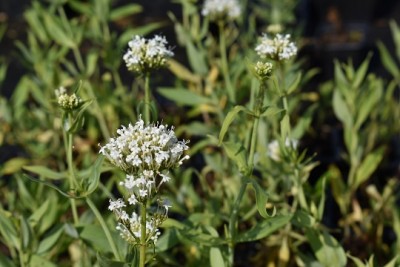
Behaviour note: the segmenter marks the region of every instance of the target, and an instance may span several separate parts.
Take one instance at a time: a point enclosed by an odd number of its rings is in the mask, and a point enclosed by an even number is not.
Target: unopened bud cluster
[[[268,62],[266,62],[258,61],[254,67],[255,73],[256,71],[257,77],[261,80],[266,80],[270,78],[272,74],[273,67],[272,63]]]
[[[74,93],[70,95],[69,96],[66,92],[66,89],[63,87],[61,87],[57,89],[56,88],[55,93],[57,98],[57,102],[60,107],[65,110],[73,110],[79,107],[80,103],[81,103],[81,99]]]
[[[167,59],[173,56],[174,54],[171,49],[167,48],[168,43],[165,37],[156,35],[151,39],[146,39],[140,36],[136,35],[132,39],[128,44],[129,47],[127,52],[124,54],[123,59],[125,62],[128,69],[137,73],[143,73],[158,69],[167,66]]]
[[[215,20],[213,21],[220,20],[233,20],[237,19],[240,15],[241,13],[241,9],[239,4],[237,0],[206,0],[203,7],[202,11],[202,15],[210,18],[210,20]]]
[[[268,35],[264,34],[261,39],[261,43],[255,48],[255,50],[261,58],[265,58],[280,61],[287,60],[297,55],[297,48],[294,43],[290,41],[290,35],[288,34],[284,35],[280,34],[276,34],[273,39],[269,38]]]

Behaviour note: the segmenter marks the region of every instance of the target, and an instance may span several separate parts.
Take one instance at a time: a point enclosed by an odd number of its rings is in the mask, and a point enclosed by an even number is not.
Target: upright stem
[[[86,199],[86,201],[88,205],[92,210],[92,211],[96,217],[100,224],[104,232],[113,252],[115,258],[119,261],[121,260],[121,258],[118,252],[118,250],[115,244],[108,227],[99,211],[96,207],[96,206],[88,196]]]
[[[145,77],[145,85],[144,87],[145,91],[144,108],[144,120],[146,124],[149,124],[150,122],[150,86],[149,88],[150,73],[148,72],[146,72]]]
[[[64,140],[67,156],[66,154],[69,175],[68,176],[70,186],[70,190],[76,187],[76,181],[75,174],[73,166],[73,156],[72,158],[73,150],[73,134],[67,132],[67,129],[63,128],[64,136]],[[79,220],[75,199],[71,198],[69,198],[71,206],[73,218],[75,224],[78,224]],[[69,128],[73,123],[72,116],[69,112],[67,115],[68,125]]]
[[[235,99],[235,92],[231,81],[230,78],[228,67],[226,45],[224,33],[224,24],[223,20],[218,22],[219,30],[219,42],[221,59],[221,63],[222,71],[224,78],[225,85],[228,93],[229,99],[233,104],[236,100]]]
[[[244,181],[244,177],[242,177],[241,186],[237,197],[233,206],[232,213],[229,222],[230,243],[229,244],[229,256],[230,266],[233,266],[234,258],[234,253],[235,241],[237,225],[237,221],[239,210],[240,204],[243,198],[247,185],[248,184]]]
[[[146,250],[147,246],[146,235],[146,202],[140,204],[140,210],[141,216],[140,221],[141,227],[140,246],[140,250],[139,267],[144,267],[146,262]]]

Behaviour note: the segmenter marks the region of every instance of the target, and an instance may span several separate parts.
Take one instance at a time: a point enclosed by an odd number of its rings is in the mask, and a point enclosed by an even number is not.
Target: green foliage
[[[373,54],[369,53],[359,66],[334,60],[334,78],[318,88],[310,88],[309,83],[320,70],[305,68],[307,59],[295,58],[283,61],[272,61],[273,71],[269,79],[259,79],[252,68],[259,59],[254,50],[259,34],[280,26],[282,33],[292,33],[297,45],[303,42],[299,28],[294,28],[296,0],[240,1],[241,8],[247,12],[235,21],[213,22],[201,14],[201,2],[188,0],[170,1],[180,7],[177,15],[167,10],[169,17],[149,21],[142,6],[133,2],[122,6],[113,0],[89,1],[66,0],[62,1],[33,1],[24,11],[24,40],[15,40],[14,52],[0,57],[0,88],[4,89],[10,60],[20,60],[25,72],[13,89],[11,99],[0,98],[0,148],[16,147],[17,152],[0,163],[0,266],[140,266],[140,246],[131,247],[118,235],[116,218],[107,208],[109,200],[127,197],[120,183],[127,175],[109,166],[99,152],[99,147],[113,137],[120,126],[136,122],[142,110],[153,109],[152,119],[174,126],[178,137],[190,140],[189,161],[170,173],[171,181],[159,191],[171,205],[168,219],[163,222],[159,240],[145,251],[148,266],[346,266],[352,263],[356,266],[398,266],[399,238],[389,244],[384,237],[384,230],[392,231],[399,237],[398,181],[387,171],[391,156],[397,154],[400,112],[398,89],[400,82],[400,29],[394,21],[390,22],[395,49],[394,56],[382,41],[377,42],[380,60],[392,79],[386,80],[370,71]],[[168,61],[168,71],[152,73],[149,85],[141,75],[128,74],[121,58],[133,35],[151,36],[154,31],[174,34],[168,38],[177,56]],[[326,133],[332,136],[339,132],[336,150],[339,156],[329,165],[317,162],[318,155],[327,144],[317,144],[313,138]],[[54,90],[64,86],[83,99],[75,110],[62,110],[58,105]],[[143,88],[151,90],[151,103],[144,101]],[[0,41],[4,38],[8,25],[1,24]],[[334,215],[332,200],[339,206],[340,215]],[[363,254],[356,250],[356,242],[363,242]],[[337,119],[333,125],[331,115]]]

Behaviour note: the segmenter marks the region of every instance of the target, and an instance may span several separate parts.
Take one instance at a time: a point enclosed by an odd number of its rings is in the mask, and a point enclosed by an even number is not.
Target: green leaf
[[[326,230],[322,230],[322,233],[312,228],[306,228],[306,236],[317,258],[321,264],[327,267],[333,266],[337,267],[346,266],[347,260],[344,250],[340,245],[335,238],[330,235]]]
[[[94,73],[98,66],[98,58],[99,56],[97,51],[93,51],[89,53],[86,58],[86,75],[89,77]]]
[[[208,69],[204,53],[203,52],[198,50],[192,42],[187,39],[186,46],[189,62],[190,65],[194,72],[198,74],[203,75],[207,74],[208,70]]]
[[[385,150],[383,146],[373,151],[368,154],[360,165],[356,172],[355,177],[354,183],[355,184],[351,185],[353,191],[357,189],[359,185],[368,179],[377,168],[380,162],[382,161]]]
[[[285,226],[291,220],[292,216],[293,215],[277,215],[277,216],[263,220],[259,222],[257,222],[255,226],[249,230],[238,235],[235,241],[240,243],[245,242],[249,242],[257,240],[259,240],[266,237]]]
[[[110,247],[107,239],[101,226],[97,225],[85,225],[82,227],[78,227],[79,234],[80,238],[89,243],[91,247],[92,247],[97,250],[103,252],[112,252],[111,247]]]
[[[101,255],[103,254],[97,253],[97,260],[100,266],[101,267],[129,267],[130,265],[130,264],[122,262],[114,261],[111,260],[106,256]]]
[[[69,134],[70,133],[76,133],[83,127],[84,123],[84,113],[87,108],[92,104],[93,100],[89,100],[85,101],[80,105],[78,113],[75,115],[74,120],[67,130]]]
[[[399,257],[399,255],[398,255],[394,257],[391,261],[387,263],[384,267],[395,267],[397,262],[397,260]]]
[[[157,253],[160,252],[166,251],[171,248],[175,246],[179,241],[176,233],[176,229],[167,229],[161,236],[157,241],[156,245],[156,249],[155,247]]]
[[[387,49],[384,44],[380,41],[378,41],[377,44],[380,53],[380,57],[383,65],[386,69],[388,71],[396,78],[399,77],[400,72],[398,67],[397,66],[396,62],[392,59],[392,57]]]
[[[229,127],[234,120],[236,117],[237,119],[237,114],[241,111],[242,111],[248,114],[253,114],[252,112],[243,106],[239,105],[238,105],[233,108],[233,109],[229,111],[224,120],[219,134],[219,144],[221,144],[226,133]]]
[[[400,59],[400,31],[398,26],[395,20],[391,19],[389,22],[389,24],[391,31],[392,36],[395,44],[396,54],[397,58]]]
[[[344,182],[340,171],[337,167],[332,165],[333,166],[330,166],[328,171],[326,175],[329,177],[334,198],[339,206],[340,209],[342,214],[346,214],[348,201],[347,198],[347,193],[346,195],[347,189],[346,185]]]
[[[5,267],[18,267],[9,259],[11,258],[7,257],[8,256],[3,254],[3,253],[0,253],[0,266]]]
[[[316,221],[316,219],[308,213],[305,211],[301,210],[297,210],[294,214],[291,220],[292,223],[297,226],[301,228],[304,227],[311,228],[315,225]]]
[[[166,98],[175,102],[175,103],[184,105],[193,106],[204,104],[211,103],[211,100],[186,89],[180,88],[176,88],[162,87],[157,90],[159,94],[160,94]]]
[[[128,16],[142,12],[143,8],[138,4],[128,4],[114,9],[112,10],[111,11],[109,16],[110,20],[115,21]]]
[[[20,171],[24,166],[24,165],[28,163],[29,160],[25,158],[17,157],[6,161],[0,170],[0,174],[3,175],[8,175],[13,174]]]
[[[245,149],[241,143],[233,142],[225,142],[222,144],[226,152],[228,157],[235,162],[238,167],[240,172],[242,173],[246,173],[248,169],[247,164],[247,153]]]
[[[345,128],[351,128],[353,121],[352,115],[349,108],[343,98],[339,91],[337,89],[334,91],[333,98],[333,106],[334,112],[337,118],[343,123]]]
[[[374,109],[379,102],[383,100],[381,100],[383,93],[383,86],[381,80],[374,80],[369,82],[370,90],[365,94],[365,98],[360,99],[357,117],[355,124],[355,128],[359,129]]]
[[[296,77],[288,88],[287,91],[287,95],[288,95],[294,92],[298,87],[300,83],[302,75],[300,71],[296,76]]]
[[[244,181],[251,184],[252,188],[254,189],[256,200],[257,209],[262,217],[265,218],[272,217],[274,216],[276,212],[275,207],[271,215],[268,214],[266,210],[266,205],[268,201],[268,195],[265,190],[261,187],[255,179],[247,179]]]
[[[285,142],[286,138],[289,136],[290,132],[290,119],[288,114],[286,113],[283,117],[281,121],[280,120],[281,134],[281,138],[283,138],[283,142]]]
[[[61,189],[59,188],[55,185],[51,183],[41,180],[39,180],[29,175],[25,174],[22,175],[32,181],[39,183],[41,183],[49,187],[54,189],[61,194],[66,197],[71,198],[78,198],[74,192],[68,192],[70,193],[65,192]]]
[[[213,267],[222,267],[226,266],[220,249],[216,247],[212,247],[211,249],[210,247],[210,266]]]
[[[201,76],[198,75],[193,73],[183,65],[177,61],[173,59],[169,59],[168,62],[168,68],[174,75],[180,79],[194,83],[200,83],[201,81]]]
[[[353,256],[349,254],[347,254],[347,258],[348,256],[353,262],[356,266],[357,267],[371,267],[365,264],[359,259],[358,258]]]
[[[352,88],[354,89],[359,88],[361,84],[365,78],[365,76],[367,73],[370,61],[372,57],[372,53],[369,53],[366,58],[358,69],[352,82]]]
[[[282,109],[275,106],[267,106],[262,108],[262,112],[260,116],[260,117],[264,117],[275,116],[275,115],[280,113],[286,110],[284,109]]]
[[[24,13],[24,16],[29,25],[29,29],[32,30],[42,43],[47,43],[48,39],[47,35],[44,29],[44,27],[42,23],[38,17],[39,12],[38,11],[40,10],[30,9]]]
[[[28,267],[56,267],[59,266],[46,259],[38,255],[35,254],[31,255]]]
[[[23,166],[23,169],[38,175],[39,176],[47,179],[58,180],[66,178],[67,176],[65,172],[61,173],[60,172],[56,172],[44,166],[36,165],[32,165],[30,166]]]
[[[48,33],[56,43],[62,46],[65,46],[69,48],[74,48],[76,45],[74,41],[62,28],[59,22],[54,19],[50,13],[43,13],[44,19],[44,23],[46,27]]]
[[[50,202],[48,198],[39,208],[35,210],[33,214],[28,218],[29,222],[32,227],[35,227],[39,222],[42,218],[45,213],[47,212],[49,205]]]
[[[12,216],[11,213],[6,213],[4,210],[0,209],[0,233],[6,242],[8,246],[14,246],[15,248],[19,248],[20,246],[20,242],[18,236],[17,230],[11,218],[10,217]]]
[[[64,231],[64,229],[63,225],[58,225],[57,227],[53,228],[50,232],[45,235],[41,242],[40,242],[36,252],[38,254],[43,254],[47,252],[53,248],[59,241],[60,238]]]
[[[94,192],[98,186],[101,173],[101,167],[105,157],[103,155],[99,155],[94,163],[91,167],[90,169],[91,169],[89,177],[82,180],[82,187],[83,193],[82,191],[82,196],[87,196]]]
[[[25,217],[21,216],[20,219],[20,227],[22,239],[22,249],[25,251],[29,249],[33,240],[33,232],[31,227],[28,222],[28,221]]]

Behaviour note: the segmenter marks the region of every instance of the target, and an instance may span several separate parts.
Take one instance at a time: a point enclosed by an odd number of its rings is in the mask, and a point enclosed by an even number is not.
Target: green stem
[[[88,205],[89,206],[99,222],[104,232],[113,252],[115,258],[119,261],[121,261],[121,258],[118,252],[118,250],[116,244],[115,244],[110,232],[110,231],[101,214],[94,203],[92,201],[88,196],[86,199],[86,201]]]
[[[64,137],[67,156],[67,163],[69,175],[68,176],[70,189],[72,189],[76,188],[77,183],[73,166],[73,135],[72,133],[68,133],[66,129],[64,127],[63,131],[64,133]],[[69,198],[71,206],[74,223],[75,225],[78,224],[79,220],[76,203],[75,199],[71,198]],[[68,123],[68,127],[72,126],[73,121],[71,113],[68,113],[67,116]]]
[[[249,172],[252,173],[254,161],[254,157],[256,145],[258,128],[259,122],[259,114],[256,114],[256,116],[254,118],[252,130],[252,133],[250,147],[248,164]]]
[[[146,250],[147,246],[146,237],[146,202],[142,203],[141,204],[140,210],[141,216],[140,221],[141,227],[140,246],[140,250],[139,267],[143,267],[145,266],[146,258]]]
[[[26,266],[25,264],[25,260],[23,259],[24,255],[23,251],[19,250],[19,254],[18,252],[19,256],[19,260],[20,264],[21,267],[25,267]]]
[[[239,210],[240,204],[242,200],[247,187],[247,183],[245,182],[243,177],[242,176],[241,186],[239,190],[239,193],[236,199],[233,207],[231,216],[229,222],[230,243],[229,246],[229,254],[230,266],[233,266],[234,257],[234,253],[235,241],[237,225],[237,221]]]
[[[149,124],[150,122],[150,85],[149,87],[150,73],[148,72],[146,72],[145,77],[145,84],[144,88],[145,90],[144,109],[144,120],[146,124]]]
[[[224,24],[223,20],[218,22],[219,30],[219,43],[220,49],[221,63],[222,71],[226,88],[228,93],[229,98],[232,103],[235,103],[235,92],[231,81],[230,78],[228,67],[226,45],[224,33]]]

